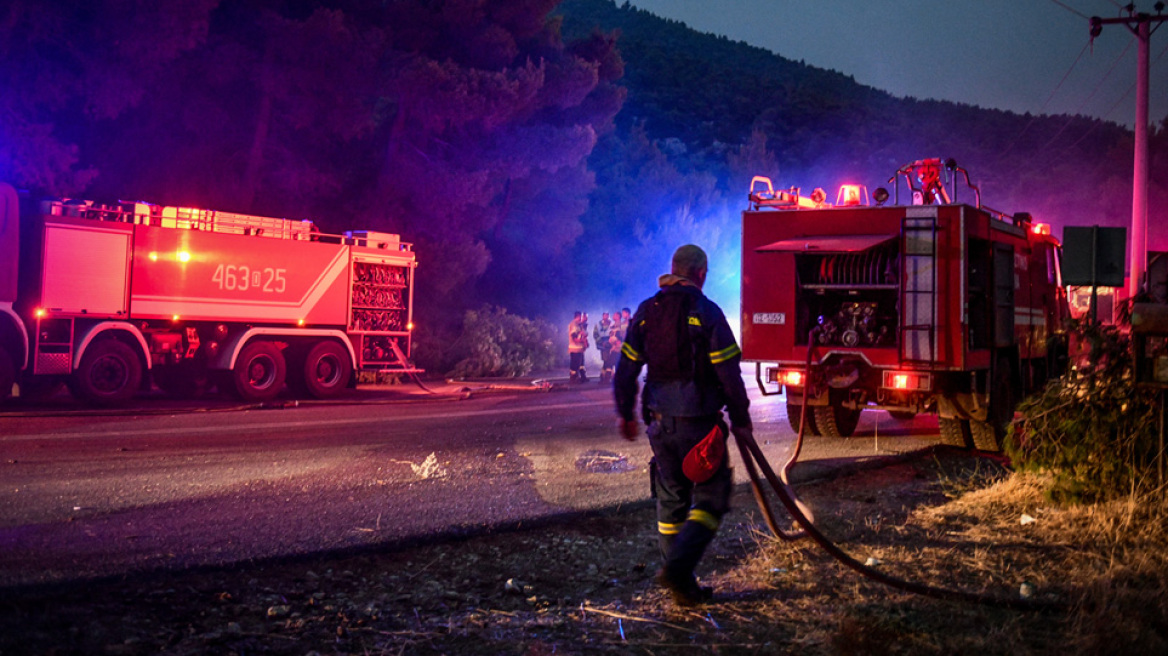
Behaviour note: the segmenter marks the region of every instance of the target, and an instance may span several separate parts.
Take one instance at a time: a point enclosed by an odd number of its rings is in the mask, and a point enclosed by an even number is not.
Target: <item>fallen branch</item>
[[[689,633],[695,632],[686,627],[650,618],[629,615],[605,610],[582,604],[581,610],[587,612],[593,612],[598,614],[623,620],[626,619],[632,621],[655,624],[671,628]]]

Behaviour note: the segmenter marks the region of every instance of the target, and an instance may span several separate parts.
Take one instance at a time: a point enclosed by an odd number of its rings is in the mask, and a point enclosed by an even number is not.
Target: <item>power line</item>
[[[1112,116],[1112,115],[1122,102],[1128,98],[1136,88],[1134,81],[1128,88],[1124,94],[1117,99],[1115,103],[1102,114],[1101,118],[1106,119]],[[1071,150],[1080,143],[1098,127],[1102,123],[1096,122],[1074,143],[1068,146],[1066,150]],[[1158,54],[1153,63],[1159,62],[1168,51],[1168,45],[1166,45]]]
[[[1055,4],[1080,17],[1084,19],[1089,19],[1088,16],[1078,11],[1067,5],[1059,0],[1050,0]]]
[[[1013,148],[1027,132],[1037,119],[1039,115],[1043,114],[1054,96],[1067,80],[1091,45],[1090,41],[1088,41],[1078,55],[1074,61],[1037,112],[1033,114],[1027,123],[1010,144],[1002,153],[1002,156],[1010,152]]]
[[[1136,39],[1133,37],[1129,42],[1091,92],[1079,105],[1070,116],[1064,125],[1053,135],[1048,143],[1038,150],[1035,154],[1042,152],[1054,144],[1058,137],[1065,131],[1081,112],[1082,108],[1093,98],[1118,65]]]

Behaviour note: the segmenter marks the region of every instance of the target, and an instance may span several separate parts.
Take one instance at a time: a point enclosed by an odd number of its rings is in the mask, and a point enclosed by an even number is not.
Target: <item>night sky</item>
[[[902,96],[947,100],[1022,113],[1090,115],[1130,126],[1134,122],[1136,39],[1123,25],[1108,25],[1090,48],[1088,16],[1117,17],[1126,3],[1107,0],[978,0],[967,2],[922,0],[631,0],[631,4],[663,17],[682,21],[697,30],[722,35],[773,51],[786,58],[853,76],[859,82]],[[1155,124],[1168,117],[1168,30],[1160,30],[1151,36],[1150,120]],[[1136,10],[1153,13],[1153,0],[1136,1]]]

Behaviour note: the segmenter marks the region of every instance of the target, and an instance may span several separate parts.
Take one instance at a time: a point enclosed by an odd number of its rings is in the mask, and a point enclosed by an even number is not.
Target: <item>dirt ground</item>
[[[1037,481],[1011,475],[995,460],[942,449],[893,466],[802,486],[797,490],[826,534],[855,558],[890,576],[1004,600],[1050,606],[1032,610],[941,600],[876,583],[840,565],[811,541],[783,542],[770,536],[745,485],[698,574],[717,590],[714,602],[698,609],[677,609],[651,581],[658,562],[653,509],[647,504],[603,515],[567,518],[472,537],[357,554],[336,554],[215,569],[136,575],[125,579],[0,592],[0,654],[493,654],[684,653],[939,654],[1168,653],[1168,598],[1163,554],[1162,516],[1130,508],[1111,511],[1057,508],[1043,501]],[[1150,521],[1160,523],[1159,532],[1131,530]]]

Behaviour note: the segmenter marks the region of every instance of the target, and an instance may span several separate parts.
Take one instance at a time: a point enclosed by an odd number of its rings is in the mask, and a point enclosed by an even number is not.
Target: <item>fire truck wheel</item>
[[[1016,403],[1012,368],[1008,359],[1001,359],[994,369],[987,419],[985,422],[971,421],[971,430],[973,442],[976,449],[988,452],[1002,452],[1002,445],[1006,430],[1013,418]]]
[[[994,425],[989,422],[971,421],[971,430],[973,442],[976,449],[988,452],[997,452],[1001,451],[1001,447],[997,430],[995,430]]]
[[[330,340],[324,340],[313,345],[304,358],[302,373],[302,383],[308,394],[315,398],[329,398],[337,395],[348,385],[352,372],[352,365],[348,352],[337,342]]]
[[[11,357],[5,348],[0,346],[0,401],[6,399],[10,396],[15,380],[15,366]]]
[[[816,406],[812,408],[815,415],[815,423],[821,435],[828,437],[849,437],[854,433],[859,421],[861,410],[844,408],[843,406],[834,403],[827,406]]]
[[[917,413],[910,411],[891,411],[888,412],[892,419],[903,422],[915,420]]]
[[[787,413],[789,424],[793,431],[798,434],[800,426],[800,414],[802,410],[802,406],[797,404],[787,403]],[[812,408],[808,408],[806,415],[806,428],[804,432],[805,437],[821,436],[815,421],[815,415]]]
[[[964,449],[973,448],[970,421],[966,419],[948,418],[938,418],[940,437],[941,443],[946,445]]]
[[[142,365],[137,355],[131,347],[115,339],[102,339],[92,343],[85,352],[81,359],[80,365],[69,381],[70,390],[80,399],[94,403],[105,404],[121,403],[130,400],[138,390],[142,380]]]
[[[231,376],[236,394],[245,401],[269,401],[279,394],[285,382],[286,364],[281,350],[274,343],[263,341],[253,341],[246,345],[239,354]]]

